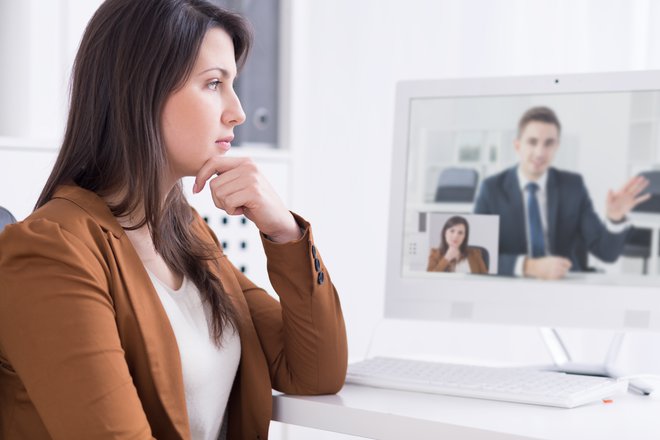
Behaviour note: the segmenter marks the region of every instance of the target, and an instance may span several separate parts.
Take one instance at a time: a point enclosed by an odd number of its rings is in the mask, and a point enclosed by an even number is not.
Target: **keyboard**
[[[628,385],[627,381],[600,377],[573,375],[551,371],[541,371],[530,368],[477,366],[380,357],[376,357],[349,365],[346,383],[392,389],[512,402],[570,408],[607,399],[617,394],[626,392]]]

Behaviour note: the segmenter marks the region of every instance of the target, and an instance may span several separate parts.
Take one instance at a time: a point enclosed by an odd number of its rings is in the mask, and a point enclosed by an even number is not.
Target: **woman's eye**
[[[212,90],[217,90],[217,89],[221,83],[219,80],[213,80],[215,81],[211,81],[208,85],[208,88]]]

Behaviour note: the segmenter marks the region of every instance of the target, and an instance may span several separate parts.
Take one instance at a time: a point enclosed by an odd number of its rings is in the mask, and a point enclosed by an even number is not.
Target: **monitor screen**
[[[400,82],[398,89],[395,123],[386,312],[391,316],[431,319],[459,319],[544,325],[652,328],[658,324],[655,310],[660,307],[660,278],[658,265],[660,220],[660,75],[656,71],[609,74]],[[593,318],[594,311],[603,310],[602,316]]]

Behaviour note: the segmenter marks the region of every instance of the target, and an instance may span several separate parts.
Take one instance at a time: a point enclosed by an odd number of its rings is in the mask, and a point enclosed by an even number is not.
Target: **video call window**
[[[658,268],[648,266],[648,253],[640,253],[638,245],[651,248],[652,240],[660,240],[660,203],[656,196],[660,182],[660,93],[654,91],[547,95],[470,97],[412,99],[410,111],[403,262],[403,272],[408,275],[443,276],[451,272],[533,277],[540,278],[549,264],[555,264],[562,278],[584,274],[628,277],[657,276]],[[450,218],[456,225],[449,226],[453,233],[461,229],[469,230],[469,243],[459,252],[441,235]]]
[[[418,213],[417,230],[408,236],[414,240],[417,248],[415,253],[408,255],[408,266],[411,271],[424,271],[432,273],[450,273],[497,274],[498,260],[498,235],[499,221],[498,216],[466,214],[429,212],[431,213]]]

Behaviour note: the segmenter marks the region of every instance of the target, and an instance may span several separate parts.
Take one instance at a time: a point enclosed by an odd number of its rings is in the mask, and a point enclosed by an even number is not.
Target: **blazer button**
[[[314,245],[313,244],[311,248],[313,257],[315,258],[317,257],[317,253],[316,249]]]
[[[320,270],[320,262],[318,258],[315,258],[314,261],[315,268],[318,273]]]
[[[317,278],[317,282],[319,285],[323,284],[324,280],[324,274],[323,272],[319,272]]]

